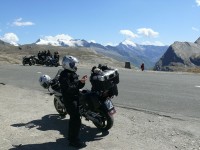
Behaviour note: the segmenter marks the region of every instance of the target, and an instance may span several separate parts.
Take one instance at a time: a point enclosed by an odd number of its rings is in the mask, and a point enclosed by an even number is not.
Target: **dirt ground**
[[[170,117],[148,113],[143,111],[139,111],[131,109],[127,109],[120,107],[116,107],[117,112],[114,116],[115,120],[114,125],[108,132],[100,132],[91,122],[85,121],[82,117],[81,139],[86,142],[85,150],[200,150],[200,120],[188,118],[183,119]],[[68,121],[69,117],[61,118],[57,113],[53,105],[53,97],[44,92],[38,91],[23,89],[9,85],[0,84],[0,150],[73,150],[74,148],[68,146],[67,135]]]

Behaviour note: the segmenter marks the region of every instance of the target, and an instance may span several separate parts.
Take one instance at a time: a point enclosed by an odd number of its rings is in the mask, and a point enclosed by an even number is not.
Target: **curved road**
[[[175,115],[179,116],[186,117],[200,118],[200,74],[184,73],[174,73],[154,72],[144,71],[144,72],[125,69],[119,69],[120,77],[120,82],[118,86],[119,90],[119,96],[113,99],[115,105],[127,107],[145,111],[154,112],[164,115]],[[3,83],[16,86],[22,88],[27,88],[36,90],[40,90],[46,92],[39,84],[38,79],[41,74],[47,74],[53,77],[61,67],[53,67],[33,66],[11,65],[0,65],[0,83]],[[90,69],[86,68],[80,67],[77,73],[81,76],[85,74],[90,74]],[[85,87],[90,89],[89,79]]]

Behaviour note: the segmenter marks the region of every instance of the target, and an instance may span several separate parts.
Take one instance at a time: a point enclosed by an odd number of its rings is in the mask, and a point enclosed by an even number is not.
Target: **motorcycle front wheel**
[[[55,98],[54,99],[54,105],[56,110],[60,115],[61,116],[66,116],[67,114],[66,108],[60,105],[59,101]]]
[[[60,65],[57,63],[53,66],[58,67]]]
[[[32,65],[35,65],[36,63],[36,61],[32,61]]]
[[[25,66],[26,62],[25,64],[25,60],[22,61],[23,66]]]
[[[97,128],[102,130],[107,131],[112,127],[114,123],[114,119],[112,115],[110,115],[106,112],[104,111],[100,111],[98,117],[95,118],[98,119],[98,122],[93,122],[93,123]]]

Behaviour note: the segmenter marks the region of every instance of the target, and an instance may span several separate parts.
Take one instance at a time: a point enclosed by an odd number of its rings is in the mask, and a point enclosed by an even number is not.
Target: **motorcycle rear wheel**
[[[110,115],[106,112],[102,111],[100,111],[99,114],[101,117],[95,118],[99,120],[99,123],[93,122],[94,125],[99,129],[103,130],[104,131],[108,131],[111,127],[112,129],[112,127],[114,123],[114,117]]]
[[[54,98],[54,105],[56,110],[59,114],[61,116],[66,116],[67,114],[66,108],[60,105],[60,104],[56,98]]]

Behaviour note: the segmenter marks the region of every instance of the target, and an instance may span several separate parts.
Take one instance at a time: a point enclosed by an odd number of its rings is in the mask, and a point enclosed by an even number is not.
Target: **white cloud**
[[[141,45],[152,45],[159,46],[163,46],[165,45],[161,42],[159,41],[149,42],[151,41],[146,41],[141,43],[143,44]]]
[[[15,20],[12,24],[15,26],[30,26],[34,25],[34,23],[29,21],[25,22],[22,21],[22,18],[19,18]]]
[[[0,37],[1,40],[8,43],[15,45],[19,45],[17,44],[19,40],[19,39],[16,34],[12,33],[7,33],[2,36],[4,37]]]
[[[199,32],[199,29],[195,27],[192,27],[192,30]]]
[[[196,0],[197,6],[200,6],[200,0]]]
[[[154,31],[150,28],[139,28],[138,30],[137,28],[138,34],[141,34],[147,37],[156,37],[160,34],[159,33]]]
[[[132,31],[128,30],[120,30],[120,32],[121,34],[126,36],[130,38],[137,38],[138,36],[138,35],[133,33]]]

